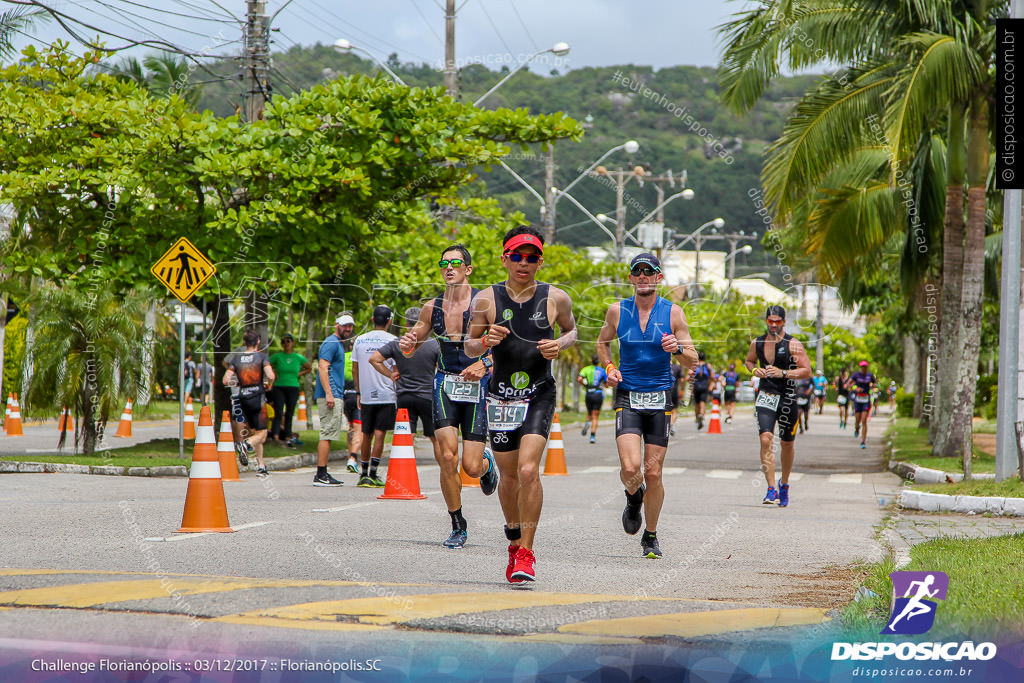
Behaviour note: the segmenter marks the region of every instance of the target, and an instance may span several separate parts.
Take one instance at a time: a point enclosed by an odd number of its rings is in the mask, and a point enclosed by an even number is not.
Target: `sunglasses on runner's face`
[[[766,323],[770,325],[780,325],[784,323],[784,319],[780,318],[766,318]]]
[[[541,257],[539,254],[525,254],[518,252],[512,252],[508,254],[508,259],[514,263],[519,263],[525,259],[528,264],[533,264],[538,263]]]
[[[630,274],[634,276],[641,276],[641,275],[649,277],[653,276],[656,273],[660,272],[660,269],[653,268],[650,266],[645,265],[641,266],[639,265],[630,270]]]
[[[454,268],[458,268],[464,264],[464,261],[461,259],[443,259],[438,262],[440,268],[444,269],[450,266]]]

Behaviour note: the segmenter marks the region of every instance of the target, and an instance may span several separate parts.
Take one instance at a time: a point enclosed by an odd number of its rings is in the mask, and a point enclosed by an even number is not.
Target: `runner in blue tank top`
[[[465,345],[465,354],[476,358],[492,348],[494,366],[488,389],[488,418],[491,445],[500,471],[499,497],[506,522],[505,534],[510,542],[506,579],[512,583],[535,580],[533,542],[542,507],[543,493],[540,478],[540,465],[555,407],[555,384],[550,369],[551,361],[576,341],[577,333],[569,296],[557,287],[536,281],[536,273],[543,263],[543,238],[535,229],[523,226],[510,231],[504,236],[501,260],[508,273],[507,280],[482,291],[473,301],[469,338]],[[560,328],[560,336],[555,337],[554,326]]]
[[[606,365],[609,385],[617,387],[614,405],[616,416],[616,442],[620,459],[620,478],[625,487],[627,503],[622,515],[623,527],[627,534],[637,534],[642,524],[641,509],[643,505],[646,527],[641,542],[642,555],[653,560],[662,556],[656,535],[664,494],[662,471],[669,438],[671,409],[668,392],[675,386],[671,370],[672,355],[680,355],[683,367],[691,367],[697,360],[697,353],[690,338],[685,315],[679,306],[657,295],[658,285],[663,278],[660,260],[647,252],[635,256],[630,265],[629,279],[634,289],[634,295],[610,306],[597,342],[599,360]],[[613,339],[619,340],[619,368],[612,364],[610,346]]]
[[[399,340],[399,348],[406,354],[414,354],[433,331],[438,340],[440,351],[434,381],[433,403],[435,434],[439,447],[440,485],[452,523],[452,533],[443,545],[452,549],[463,547],[468,537],[468,525],[463,515],[461,498],[462,480],[459,471],[459,432],[461,428],[463,445],[462,466],[468,476],[480,479],[482,493],[492,495],[498,483],[497,467],[489,450],[485,448],[486,434],[486,387],[482,380],[488,373],[491,362],[489,355],[478,361],[465,355],[463,348],[469,320],[471,303],[478,292],[470,286],[468,278],[472,271],[471,253],[463,244],[452,244],[443,250],[439,264],[445,283],[445,293],[424,305],[415,326]]]

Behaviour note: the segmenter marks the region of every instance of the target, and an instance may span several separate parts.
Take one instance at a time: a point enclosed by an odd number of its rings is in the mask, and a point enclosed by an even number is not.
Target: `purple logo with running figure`
[[[890,573],[893,587],[892,611],[886,626],[880,634],[916,635],[925,633],[933,626],[937,607],[935,600],[942,600],[946,599],[950,579],[945,573],[936,571],[906,571]]]

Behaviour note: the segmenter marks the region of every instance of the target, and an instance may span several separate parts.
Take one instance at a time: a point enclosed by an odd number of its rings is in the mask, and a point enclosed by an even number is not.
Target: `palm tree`
[[[720,73],[725,101],[740,112],[752,106],[779,71],[781,60],[794,71],[816,64],[835,63],[849,65],[802,98],[779,140],[770,148],[761,179],[779,225],[800,227],[818,239],[809,243],[824,250],[818,258],[834,268],[852,259],[842,251],[879,249],[894,231],[905,230],[909,247],[914,227],[910,214],[898,206],[903,189],[929,205],[917,212],[919,218],[934,205],[937,172],[946,173],[943,241],[941,357],[957,361],[939,364],[939,386],[957,397],[953,400],[939,399],[936,453],[961,452],[969,474],[970,430],[978,349],[976,330],[980,324],[986,178],[989,153],[987,93],[991,90],[994,23],[985,0],[771,0],[722,27],[727,43]],[[905,250],[904,288],[925,272],[928,264]],[[934,164],[935,139],[945,124],[946,164]],[[888,163],[880,163],[872,150],[879,147],[887,153]],[[964,222],[964,180],[967,184],[968,212]],[[964,121],[970,122],[964,144]],[[1003,12],[1005,1],[993,5]]]
[[[0,60],[6,60],[14,55],[14,37],[16,33],[21,33],[37,24],[46,20],[48,16],[44,10],[36,9],[30,9],[26,7],[17,7],[0,13]]]
[[[121,410],[125,398],[136,400],[146,378],[141,363],[144,332],[143,320],[146,302],[137,295],[117,296],[100,283],[91,283],[84,290],[67,281],[63,287],[49,286],[37,292],[30,303],[36,310],[33,358],[28,389],[25,396],[26,404],[35,408],[56,411],[63,406],[70,406],[76,418],[75,449],[81,444],[85,455],[93,453],[110,416]],[[63,447],[64,435],[62,431],[58,447]]]
[[[107,68],[107,72],[120,80],[133,82],[147,89],[156,97],[168,97],[173,94],[183,99],[191,108],[195,108],[202,94],[202,86],[188,84],[193,70],[185,58],[178,58],[168,53],[145,56],[141,62],[135,57],[127,57]]]

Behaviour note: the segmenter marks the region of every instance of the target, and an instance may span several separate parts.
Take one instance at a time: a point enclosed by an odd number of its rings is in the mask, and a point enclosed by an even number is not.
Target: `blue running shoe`
[[[766,494],[763,500],[763,504],[775,504],[778,500],[778,496],[775,488],[768,486]]]
[[[484,494],[489,496],[495,491],[499,481],[499,477],[493,454],[489,448],[485,447],[483,454],[484,459],[488,461],[489,465],[488,469],[480,478],[480,483],[481,489]]]
[[[778,489],[778,503],[780,507],[787,507],[789,500],[789,484],[782,484],[780,479]]]
[[[441,544],[445,547],[455,549],[464,547],[468,536],[467,531],[461,529],[457,529],[452,531],[448,539]]]
[[[863,442],[860,443],[860,448],[863,449],[865,449],[866,448],[866,444]]]

